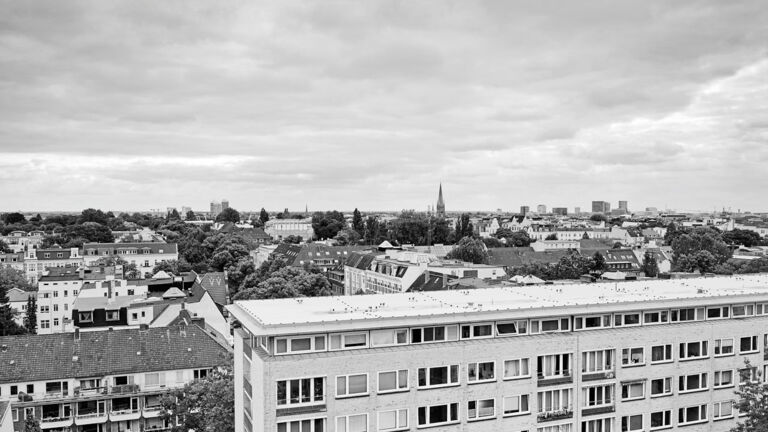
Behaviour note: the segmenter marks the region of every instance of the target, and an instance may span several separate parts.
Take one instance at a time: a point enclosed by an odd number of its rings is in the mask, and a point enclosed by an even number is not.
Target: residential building
[[[618,204],[619,210],[622,211],[623,214],[627,214],[630,213],[628,207],[628,201],[619,201]]]
[[[164,423],[161,417],[160,396],[169,389],[182,386],[194,379],[205,376],[223,361],[228,349],[210,336],[198,325],[181,323],[173,328],[147,328],[75,333],[0,337],[0,401],[10,402],[15,430],[21,431],[27,418],[33,417],[39,421],[43,430],[82,432],[131,431],[169,431],[171,425]]]
[[[31,249],[39,248],[45,235],[44,231],[34,231],[26,232],[17,230],[9,233],[8,235],[0,236],[0,240],[5,242],[13,252],[20,253],[26,250]]]
[[[13,423],[10,405],[10,401],[4,401],[0,400],[0,432],[14,432]]]
[[[34,249],[36,248],[27,249],[24,253],[24,265],[28,280],[33,284],[37,283],[38,279],[50,268],[66,267],[72,267],[76,268],[81,267],[84,261],[80,253],[78,248],[69,248],[65,249],[57,246],[49,249]]]
[[[481,219],[474,224],[474,228],[479,237],[484,238],[489,238],[495,235],[497,230],[501,227],[499,223],[498,218],[494,217],[490,217]]]
[[[556,215],[563,216],[567,216],[568,212],[567,207],[553,207],[552,209],[552,213]]]
[[[509,286],[501,288],[415,292],[401,294],[239,301],[228,307],[235,325],[235,432],[272,431],[319,431],[340,432],[421,430],[490,432],[494,431],[565,432],[588,431],[643,431],[656,430],[726,432],[736,425],[738,418],[734,390],[743,382],[766,376],[766,344],[768,334],[768,278],[764,275],[603,283],[584,285]]]
[[[298,245],[294,244],[281,243],[274,250],[273,255],[286,261],[289,266],[298,267],[315,267],[324,272],[334,269],[343,267],[347,259],[352,252],[368,251],[372,250],[370,246],[330,246],[319,243],[302,244]]]
[[[220,202],[216,201],[212,201],[210,204],[210,217],[211,219],[215,219],[222,211],[222,205]]]
[[[9,299],[9,305],[14,315],[15,322],[20,326],[24,326],[27,309],[27,303],[30,296],[36,296],[37,292],[24,291],[15,287],[7,290],[7,295]]]
[[[144,278],[148,278],[153,274],[153,270],[156,265],[167,261],[178,260],[178,249],[176,243],[170,243],[151,242],[147,243],[85,243],[83,246],[83,258],[88,266],[104,257],[117,257],[121,258],[127,262],[136,265],[137,269]]]
[[[581,208],[579,207],[575,207],[574,209],[574,213],[577,217],[578,216],[581,214]]]
[[[546,214],[547,212],[547,206],[542,204],[539,204],[537,207],[537,213],[542,214]]]
[[[611,207],[610,203],[605,201],[592,201],[592,212],[595,213],[606,213],[604,214],[610,213]]]
[[[520,206],[520,213],[523,217],[524,216],[530,212],[530,207],[528,206]]]
[[[271,219],[265,223],[264,231],[275,240],[280,241],[290,236],[298,237],[305,241],[310,240],[314,238],[314,231],[312,227],[312,222],[311,218],[306,218],[304,219]]]
[[[615,249],[610,249],[605,252],[605,266],[607,272],[621,272],[633,276],[638,276],[642,273],[641,266],[641,261],[635,254],[632,249],[626,248],[619,248]]]
[[[530,246],[534,251],[539,252],[555,250],[579,250],[580,246],[580,240],[538,240],[530,244]]]
[[[16,252],[12,253],[0,253],[0,266],[10,267],[16,270],[24,272],[26,275],[26,267],[24,263],[24,252]]]

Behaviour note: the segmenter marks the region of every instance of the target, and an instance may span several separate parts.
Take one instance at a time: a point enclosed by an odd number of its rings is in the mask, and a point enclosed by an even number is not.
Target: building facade
[[[592,201],[592,212],[595,213],[610,213],[611,207],[610,203],[609,202],[601,201]]]
[[[86,265],[91,265],[101,258],[108,257],[119,257],[131,264],[135,264],[141,275],[145,278],[151,277],[153,269],[156,265],[166,261],[178,260],[178,249],[176,243],[149,242],[145,243],[85,243],[83,246],[83,258]]]
[[[236,431],[288,432],[293,431],[363,432],[419,430],[497,432],[655,431],[665,430],[726,432],[738,421],[734,390],[745,380],[757,380],[759,370],[765,377],[768,334],[768,278],[760,276],[592,284],[586,293],[583,285],[520,287],[382,295],[236,302],[228,307],[235,322],[235,393]]]
[[[265,223],[264,231],[275,240],[280,241],[290,236],[300,237],[305,241],[312,239],[314,236],[314,231],[312,227],[312,221],[310,217],[305,219],[271,219]]]

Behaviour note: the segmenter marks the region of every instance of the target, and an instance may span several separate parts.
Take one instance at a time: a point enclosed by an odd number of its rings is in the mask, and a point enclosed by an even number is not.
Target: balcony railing
[[[89,413],[78,413],[76,416],[77,419],[82,419],[95,418],[104,416],[108,416],[106,412],[91,412]]]
[[[573,411],[570,407],[561,410],[544,412],[538,414],[537,418],[538,422],[546,422],[559,420],[573,417]]]
[[[145,432],[154,432],[167,431],[171,429],[170,427],[164,426],[160,425],[162,426],[146,426],[144,429]]]
[[[547,376],[539,372],[537,376],[538,376],[538,386],[545,386],[562,384],[569,383],[573,382],[572,370],[564,370],[561,375],[555,375]]]
[[[72,420],[72,416],[68,416],[70,417],[45,417],[41,419],[41,423],[53,423],[57,422],[70,421]]]
[[[142,410],[138,409],[134,409],[128,408],[127,409],[123,409],[113,410],[109,413],[112,415],[118,415],[133,414],[138,413]]]
[[[106,394],[109,388],[105,386],[103,387],[93,387],[89,388],[75,387],[74,390],[74,395],[77,396],[81,395],[85,396],[87,395]]]
[[[128,384],[124,385],[119,385],[113,386],[109,388],[109,394],[126,394],[135,393],[140,391],[140,386],[135,384]]]

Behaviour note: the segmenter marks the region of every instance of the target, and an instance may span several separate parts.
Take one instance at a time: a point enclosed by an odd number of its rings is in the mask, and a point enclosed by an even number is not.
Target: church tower
[[[440,182],[438,201],[437,200],[436,211],[436,215],[439,217],[445,217],[445,206],[443,198],[442,185]]]

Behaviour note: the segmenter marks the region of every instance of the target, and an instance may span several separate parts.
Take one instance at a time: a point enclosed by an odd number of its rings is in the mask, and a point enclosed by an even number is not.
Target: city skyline
[[[237,209],[400,209],[433,206],[439,181],[445,186],[446,211],[516,209],[521,205],[588,209],[592,200],[628,200],[631,209],[650,207],[705,211],[721,209],[767,211],[761,187],[768,155],[768,82],[768,11],[761,2],[588,2],[571,3],[459,2],[418,4],[386,2],[304,4],[291,2],[263,5],[186,3],[181,7],[159,3],[0,3],[0,150],[0,210],[78,210],[85,207],[144,210],[186,205],[202,211],[214,197],[227,196]]]

